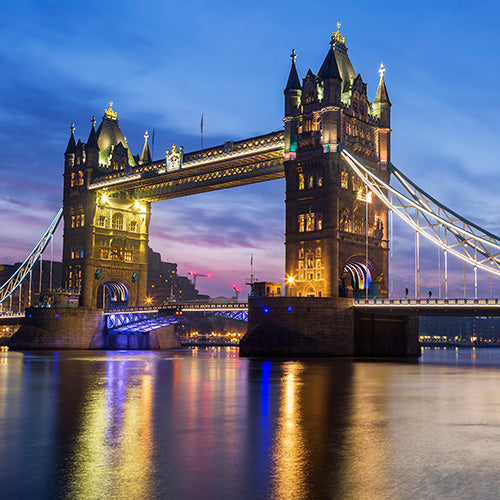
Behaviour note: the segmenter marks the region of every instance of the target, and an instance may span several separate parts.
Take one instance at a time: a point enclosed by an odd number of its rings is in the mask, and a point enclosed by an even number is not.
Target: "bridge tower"
[[[87,142],[75,141],[73,125],[65,156],[63,208],[64,223],[63,248],[63,284],[65,288],[80,293],[80,305],[91,308],[102,307],[111,303],[133,306],[144,305],[147,288],[147,266],[148,232],[150,217],[150,203],[133,199],[132,192],[89,188],[93,179],[111,172],[129,171],[134,166],[151,162],[146,133],[144,148],[140,157],[132,155],[118,123],[117,116],[111,106],[106,110],[99,128],[95,130],[96,120],[92,119],[92,126]]]
[[[340,147],[346,148],[388,182],[390,176],[387,165],[390,160],[390,102],[384,80],[384,67],[380,68],[380,80],[374,103],[368,101],[366,85],[360,74],[356,75],[348,55],[345,38],[340,34],[340,21],[337,31],[332,34],[329,51],[317,75],[308,71],[301,85],[298,75],[293,50],[291,68],[285,91],[285,142],[284,165],[286,181],[286,260],[287,294],[295,296],[347,297],[365,296],[367,292],[372,296],[387,296],[388,266],[388,223],[387,209],[373,196],[340,155]]]

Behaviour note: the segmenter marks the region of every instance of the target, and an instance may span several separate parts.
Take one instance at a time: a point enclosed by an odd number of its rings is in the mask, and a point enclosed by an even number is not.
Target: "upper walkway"
[[[284,134],[282,130],[240,141],[231,141],[215,147],[184,154],[181,167],[169,168],[165,159],[148,164],[104,175],[93,180],[89,187],[90,190],[132,191],[134,199],[146,201],[155,201],[173,198],[280,178],[284,177],[283,157],[284,153]]]

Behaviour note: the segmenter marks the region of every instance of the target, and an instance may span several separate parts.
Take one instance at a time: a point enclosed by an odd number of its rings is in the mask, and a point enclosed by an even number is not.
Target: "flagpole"
[[[200,127],[201,129],[201,145],[200,150],[203,150],[203,114],[202,112],[201,119]]]
[[[155,135],[155,130],[153,127],[152,142],[152,161],[154,161],[154,151]]]

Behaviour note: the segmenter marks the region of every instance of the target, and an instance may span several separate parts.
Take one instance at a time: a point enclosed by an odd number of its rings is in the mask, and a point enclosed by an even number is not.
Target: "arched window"
[[[122,230],[123,228],[123,218],[122,214],[118,213],[114,213],[112,219],[112,229]]]

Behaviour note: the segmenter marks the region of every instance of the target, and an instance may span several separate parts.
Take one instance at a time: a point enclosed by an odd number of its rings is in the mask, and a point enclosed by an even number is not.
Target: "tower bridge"
[[[151,159],[147,132],[141,155],[133,155],[121,130],[116,112],[110,103],[97,130],[94,117],[87,141],[76,140],[74,125],[64,155],[64,193],[62,210],[13,279],[0,289],[0,303],[4,304],[31,274],[32,267],[52,238],[61,214],[64,222],[63,261],[64,288],[78,294],[81,306],[89,310],[110,306],[139,308],[146,298],[147,257],[151,203],[168,199],[285,177],[286,185],[285,246],[285,297],[249,301],[249,328],[270,322],[268,312],[272,310],[275,331],[299,329],[302,336],[309,335],[312,319],[304,325],[301,318],[313,312],[327,322],[337,322],[350,329],[350,350],[354,349],[354,308],[364,314],[374,314],[370,300],[394,300],[392,262],[393,216],[398,217],[415,232],[415,299],[419,299],[419,248],[421,236],[438,247],[444,258],[444,299],[448,299],[448,256],[455,256],[474,268],[476,301],[478,269],[500,276],[500,238],[460,216],[429,195],[391,163],[391,104],[384,78],[385,68],[381,64],[378,85],[373,101],[368,99],[367,85],[353,67],[339,24],[332,36],[323,63],[316,74],[310,68],[301,82],[297,73],[295,49],[291,55],[291,67],[284,91],[284,129],[278,131],[193,152],[186,152],[174,144],[161,160]],[[404,309],[409,304],[375,302],[386,321],[388,312],[398,310],[401,317],[400,326],[390,335],[413,335]],[[414,341],[396,347],[414,353]],[[451,303],[435,303],[443,311],[450,309]],[[418,315],[420,309],[414,303],[411,315]],[[370,347],[362,342],[362,352],[368,353]],[[345,354],[349,349],[329,346]],[[483,306],[491,311],[497,302]],[[320,342],[317,352],[325,352],[325,348]],[[463,304],[462,311],[474,311]],[[246,342],[243,349],[253,353]]]

